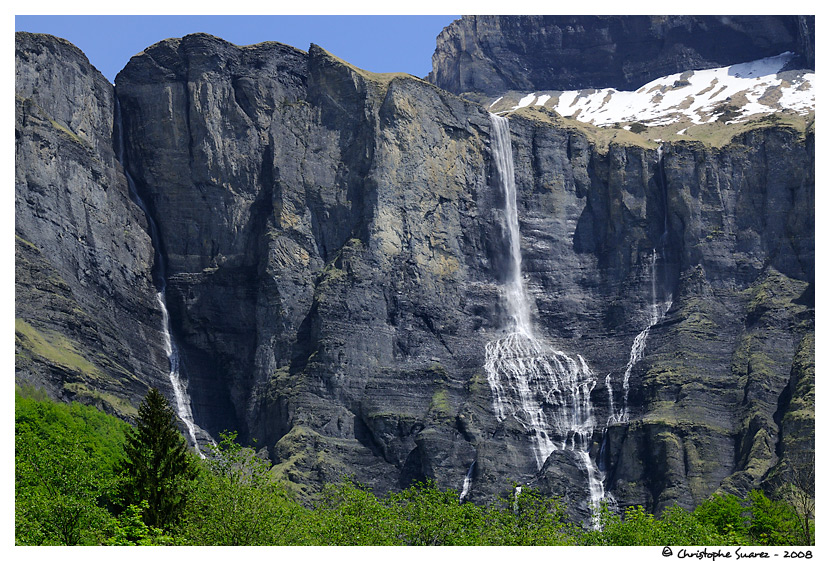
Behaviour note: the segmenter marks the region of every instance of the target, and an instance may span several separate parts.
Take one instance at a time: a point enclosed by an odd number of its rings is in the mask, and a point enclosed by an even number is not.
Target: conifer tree
[[[143,499],[147,501],[148,507],[143,514],[144,521],[149,527],[168,528],[177,521],[182,512],[186,498],[186,481],[196,478],[196,463],[176,425],[176,415],[166,398],[155,388],[151,388],[139,408],[135,426],[128,432],[125,447],[125,459],[121,462],[122,486],[122,497],[127,504],[140,504]]]

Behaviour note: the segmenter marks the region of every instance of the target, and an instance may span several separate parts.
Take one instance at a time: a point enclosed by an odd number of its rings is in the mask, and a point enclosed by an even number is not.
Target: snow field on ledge
[[[502,115],[530,105],[543,106],[565,116],[598,126],[609,126],[619,123],[639,122],[647,126],[667,125],[684,121],[692,125],[713,122],[720,118],[727,123],[741,122],[754,115],[790,110],[803,115],[815,108],[815,94],[813,89],[814,73],[802,71],[780,72],[795,55],[788,52],[777,56],[715,69],[688,71],[659,78],[646,84],[635,91],[620,91],[613,89],[533,92],[515,100],[520,94],[513,92],[500,97],[490,104],[490,110]]]

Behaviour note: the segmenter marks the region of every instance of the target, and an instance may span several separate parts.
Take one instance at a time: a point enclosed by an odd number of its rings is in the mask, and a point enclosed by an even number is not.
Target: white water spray
[[[459,497],[459,502],[461,502],[465,499],[469,492],[471,488],[473,477],[474,472],[474,468],[476,461],[474,460],[471,464],[468,470],[463,483],[462,491]]]
[[[187,391],[187,384],[180,374],[180,362],[178,350],[171,336],[170,319],[166,304],[165,290],[166,286],[166,269],[163,256],[158,246],[159,240],[159,232],[156,224],[149,212],[146,205],[139,195],[134,181],[126,167],[124,157],[124,143],[120,104],[116,96],[116,125],[118,129],[118,150],[117,157],[123,168],[128,184],[130,194],[133,200],[142,210],[147,220],[150,229],[151,239],[157,258],[156,264],[158,281],[161,286],[156,296],[162,315],[162,331],[165,349],[170,369],[169,376],[174,392],[177,414],[186,426],[190,440],[198,454],[204,458],[196,438],[196,429],[192,414],[190,397]]]
[[[174,344],[170,332],[170,320],[166,305],[164,290],[156,294],[163,318],[163,333],[165,345],[165,351],[167,355],[170,367],[169,377],[174,391],[178,415],[185,425],[196,452],[203,458],[205,457],[201,451],[197,441],[195,425],[192,415],[192,411],[190,397],[187,391],[187,382],[180,377],[180,363],[178,350]]]
[[[581,355],[575,360],[538,339],[533,333],[530,317],[530,305],[521,271],[520,235],[516,199],[516,191],[508,119],[491,114],[493,155],[504,197],[510,257],[508,276],[504,289],[506,308],[512,323],[512,330],[506,336],[488,343],[485,348],[485,369],[493,396],[493,406],[498,421],[504,421],[509,414],[526,430],[531,439],[537,469],[541,469],[552,452],[559,450],[573,451],[587,473],[587,485],[593,506],[597,508],[604,495],[602,477],[588,454],[595,425],[590,396],[597,379]]]

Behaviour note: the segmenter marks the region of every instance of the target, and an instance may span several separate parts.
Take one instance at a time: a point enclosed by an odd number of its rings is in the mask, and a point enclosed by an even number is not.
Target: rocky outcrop
[[[555,451],[540,470],[531,450],[532,437],[512,415],[499,422],[484,367],[485,345],[503,335],[509,317],[501,296],[509,258],[503,195],[497,184],[490,117],[482,107],[412,76],[363,72],[314,45],[306,52],[273,42],[241,48],[206,34],[159,42],[133,58],[116,79],[125,133],[127,167],[159,230],[158,248],[165,254],[168,307],[188,380],[195,421],[214,435],[230,429],[262,448],[302,497],[348,474],[382,492],[427,479],[460,490],[468,473],[473,477],[467,500],[490,501],[517,482],[569,497],[573,514],[585,516],[588,502],[585,467],[571,451]],[[674,502],[691,507],[719,489],[741,492],[765,482],[783,460],[810,447],[814,355],[814,131],[770,119],[749,125],[717,145],[686,141],[656,144],[625,130],[602,130],[529,106],[510,115],[523,269],[535,329],[547,345],[585,359],[593,374],[591,460],[605,475],[605,487],[621,505],[644,504],[656,512]],[[123,352],[89,342],[102,356],[127,356],[160,344],[135,338],[158,316],[149,303],[121,316],[131,333],[116,332]],[[117,254],[142,280],[129,286],[147,302],[152,300],[150,240],[142,233],[142,253]],[[107,210],[143,224],[141,213],[130,203],[108,139],[100,154],[83,163],[91,169],[107,161],[124,206]],[[17,278],[24,301],[47,274],[45,265]],[[19,229],[24,251],[54,251],[48,242],[36,246],[31,229]],[[629,365],[628,420],[613,416],[622,402],[623,375]],[[632,342],[650,324],[644,355],[631,365]],[[18,171],[39,165],[19,155],[38,152],[18,139]],[[111,228],[105,242],[119,249],[131,239]],[[122,288],[115,279],[89,288],[95,295]],[[18,213],[37,214],[22,202],[18,183]],[[63,248],[52,267],[67,267]],[[665,306],[652,326],[653,305]],[[17,363],[30,356],[21,345]]]
[[[209,36],[197,35],[158,44],[133,59],[116,80],[125,113],[131,169],[158,220],[169,267],[168,299],[188,371],[196,421],[216,431],[232,427],[268,446],[296,480],[331,481],[343,470],[379,475],[369,481],[381,489],[397,486],[402,466],[417,464],[413,477],[448,469],[429,454],[414,451],[416,439],[429,449],[458,434],[422,433],[429,413],[452,425],[459,399],[443,387],[462,388],[481,348],[464,338],[477,320],[464,309],[478,301],[482,310],[493,307],[498,288],[490,282],[483,296],[474,280],[488,280],[477,269],[487,260],[477,230],[476,192],[486,189],[486,112],[426,83],[403,75],[375,75],[355,69],[313,45],[308,54],[276,43],[241,49]],[[155,126],[131,127],[139,118]],[[318,448],[340,450],[322,456]],[[470,445],[463,461],[473,461]]]
[[[570,90],[613,87],[619,90],[635,90],[652,79],[680,72],[726,66],[792,51],[802,56],[796,67],[814,68],[815,16],[550,16],[465,16],[445,28],[438,37],[429,80],[441,87],[455,93],[476,92],[491,96],[501,95],[508,91]]]
[[[129,416],[150,385],[169,388],[166,356],[162,347],[161,320],[150,275],[154,256],[144,217],[129,198],[128,185],[113,148],[114,98],[112,87],[79,50],[66,41],[52,36],[16,33],[15,194],[15,270],[16,382],[43,386],[53,397],[95,403],[112,413]]]

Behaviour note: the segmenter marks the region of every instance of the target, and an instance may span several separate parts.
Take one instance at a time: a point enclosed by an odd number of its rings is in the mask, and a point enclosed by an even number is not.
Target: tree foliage
[[[274,475],[269,462],[236,441],[235,433],[226,433],[203,461],[188,452],[175,424],[175,416],[164,398],[151,392],[141,406],[135,429],[90,407],[54,403],[16,395],[15,537],[18,545],[561,545],[813,545],[813,503],[794,501],[797,491],[813,499],[809,466],[793,476],[774,499],[755,489],[744,498],[726,494],[715,495],[691,512],[674,505],[657,516],[636,505],[619,512],[603,504],[598,514],[600,529],[586,529],[580,522],[568,520],[562,502],[525,487],[520,494],[510,489],[486,506],[460,501],[456,490],[440,489],[431,481],[380,496],[351,481],[328,485],[312,504],[301,504]]]
[[[305,513],[305,509],[289,497],[284,485],[273,477],[270,471],[270,463],[256,456],[252,449],[241,446],[236,440],[236,433],[223,433],[220,443],[212,446],[197,479],[192,483],[190,496],[180,528],[183,539],[194,545],[286,545],[292,541],[287,537]]]
[[[43,396],[36,398],[23,396],[17,388],[15,411],[15,539],[19,545],[95,545],[104,538],[109,517],[108,508],[115,483],[113,467],[119,455],[124,437],[125,423],[89,407],[78,404],[67,405],[51,402]]]
[[[769,498],[760,490],[754,490],[749,493],[749,508],[750,512],[749,533],[756,543],[763,545],[809,545],[801,542],[800,535],[800,529],[799,518],[796,511],[790,504],[780,501],[776,501]]]

